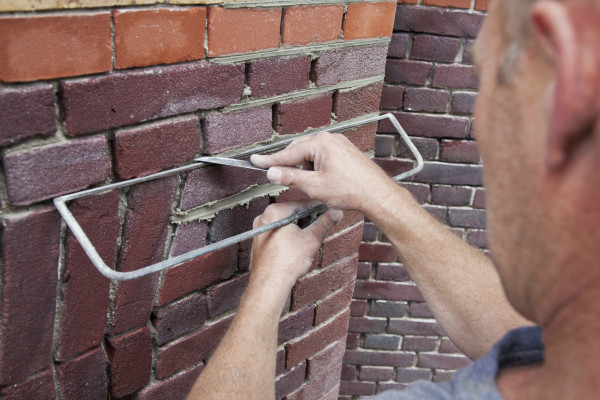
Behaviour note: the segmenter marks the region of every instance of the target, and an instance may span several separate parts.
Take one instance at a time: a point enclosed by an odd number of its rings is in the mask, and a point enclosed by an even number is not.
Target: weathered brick
[[[448,212],[448,219],[451,226],[455,226],[468,228],[485,229],[486,225],[486,214],[485,210],[477,210],[457,208],[450,208]]]
[[[321,43],[334,40],[340,36],[344,9],[343,5],[320,5],[318,6],[295,6],[287,7],[283,19],[282,42],[285,47]]]
[[[377,123],[371,123],[369,124],[360,126],[360,127],[349,129],[342,132],[343,135],[350,140],[353,145],[363,152],[373,150],[377,127]],[[340,228],[341,224],[336,225],[336,229]],[[351,213],[347,212],[345,213],[351,216]]]
[[[0,333],[0,384],[4,385],[17,382],[36,372],[49,367],[51,358],[52,336],[54,321],[57,278],[56,268],[59,254],[60,216],[53,208],[43,208],[24,215],[4,218],[4,228],[2,232],[2,329]]]
[[[422,156],[424,160],[429,161],[438,159],[439,149],[439,144],[438,140],[434,139],[417,137],[411,137],[411,140]],[[408,147],[403,141],[399,141],[398,146],[396,152],[398,157],[403,158],[414,158],[414,156]]]
[[[226,248],[201,256],[170,269],[166,271],[161,290],[159,296],[158,305],[162,305],[174,300],[194,291],[200,290],[213,283],[231,276],[235,270],[237,249],[234,245]]]
[[[349,307],[352,297],[354,288],[354,284],[352,282],[337,293],[333,294],[319,302],[316,309],[314,322],[315,326],[319,325],[343,310]]]
[[[396,317],[398,318],[406,316],[408,312],[408,307],[406,302],[389,301],[379,300],[372,300],[370,308],[369,315],[376,317]]]
[[[417,318],[435,318],[431,310],[427,304],[428,303],[422,302],[414,302],[410,304],[410,309],[409,313],[410,317]]]
[[[93,265],[70,230],[67,237],[65,260],[65,270],[62,284],[63,292],[63,300],[60,327],[57,344],[57,361],[63,361],[68,360],[88,349],[100,345],[103,339],[109,298],[110,281],[100,274]],[[70,206],[71,212],[86,233],[101,257],[109,267],[113,267],[120,222],[118,211],[119,195],[116,190],[104,195],[84,198],[75,200]]]
[[[407,367],[413,365],[414,359],[414,355],[409,353],[397,352],[384,352],[376,351],[354,350],[349,350],[345,352],[344,363],[354,365],[365,365],[384,366]]]
[[[424,353],[420,353],[418,359],[417,366],[423,368],[439,369],[450,370],[454,370],[468,366],[471,362],[467,357],[463,356],[458,356],[442,354]]]
[[[433,337],[411,336],[404,336],[402,344],[402,349],[406,351],[416,352],[427,351],[433,351],[437,347],[438,339]]]
[[[388,367],[376,367],[364,366],[360,368],[359,379],[363,381],[387,381],[393,379],[395,373],[394,368]]]
[[[435,87],[457,89],[477,89],[478,85],[478,79],[476,73],[475,67],[466,65],[437,65],[433,75],[432,86]]]
[[[387,330],[387,333],[403,335],[432,336],[443,336],[444,332],[443,331],[437,322],[417,321],[405,319],[390,319]]]
[[[110,12],[98,12],[89,14],[73,13],[58,15],[29,15],[21,17],[10,16],[0,19],[0,35],[3,39],[0,45],[0,80],[8,82],[41,80],[103,72],[112,69]]]
[[[315,354],[337,339],[344,337],[346,334],[348,325],[349,311],[346,311],[327,324],[320,327],[314,330],[307,336],[286,345],[286,367],[289,368],[299,363]]]
[[[114,73],[104,76],[61,81],[60,90],[67,134],[76,135],[128,125],[178,114],[227,106],[240,100],[244,82],[244,65],[219,65],[201,61],[190,63]]]
[[[388,135],[377,135],[375,142],[375,157],[379,158],[384,157],[388,157],[392,155],[394,146],[395,139],[394,136]]]
[[[113,144],[113,151],[115,163],[115,174],[122,179],[127,179],[147,175],[167,168],[176,166],[187,161],[191,161],[200,151],[200,141],[199,122],[196,116],[179,118],[115,132],[115,138]]]
[[[208,225],[207,221],[192,221],[186,224],[179,225],[175,234],[175,238],[171,248],[171,256],[177,256],[204,246],[206,243],[206,238],[208,230]]]
[[[311,65],[311,57],[308,55],[301,55],[292,57],[268,59],[255,61],[251,63],[248,69],[248,85],[251,90],[251,96],[254,98],[260,98],[273,96],[305,89],[309,88],[309,80]]]
[[[106,361],[103,349],[99,347],[89,351],[66,363],[57,365],[56,369],[61,390],[62,398],[66,400],[91,399],[99,399],[107,397],[108,378],[106,372]]]
[[[310,128],[318,128],[327,126],[331,123],[332,102],[333,102],[331,93],[326,93],[317,96],[283,102],[275,106],[273,125],[274,129],[281,135],[287,135],[301,133]]]
[[[337,116],[339,121],[342,121],[354,118],[367,114],[378,112],[382,90],[382,82],[350,89],[339,90],[334,97],[333,111]]]
[[[205,327],[198,331],[176,341],[170,343],[158,349],[158,357],[157,378],[163,379],[185,368],[208,358],[214,351],[225,334],[231,323],[233,317],[229,317],[213,324]]]
[[[407,161],[395,159],[385,158],[376,158],[372,160],[390,176],[393,177],[397,176],[414,168],[414,163],[411,161]]]
[[[361,261],[384,262],[393,262],[397,260],[397,255],[395,251],[392,246],[388,244],[376,243],[360,243],[359,258]]]
[[[344,39],[347,40],[371,38],[384,37],[391,37],[394,23],[394,13],[396,8],[396,4],[391,2],[381,2],[377,3],[361,2],[359,3],[350,3],[347,9],[346,18],[344,24]]]
[[[371,349],[386,350],[394,351],[398,350],[400,339],[400,337],[395,335],[370,334],[366,334],[364,340],[363,347]]]
[[[379,230],[375,224],[370,222],[365,222],[363,230],[362,239],[363,242],[373,242],[377,240]]]
[[[385,70],[385,82],[388,83],[406,84],[417,85],[425,85],[433,64],[426,62],[407,60],[398,60],[390,59],[386,61]]]
[[[459,138],[465,138],[467,135],[467,129],[469,122],[468,118],[460,117],[443,116],[401,112],[393,113],[407,133],[413,136],[429,137],[438,138],[442,137]],[[383,133],[391,132],[395,132],[395,128],[386,120],[380,121],[379,131]]]
[[[209,7],[208,16],[208,56],[215,57],[237,53],[242,53],[275,48],[279,47],[279,39],[282,8],[250,9],[246,8],[234,9],[227,9],[220,7]]]
[[[163,251],[168,232],[169,217],[178,185],[177,177],[173,176],[157,180],[143,183],[130,189],[128,196],[128,209],[125,216],[123,231],[123,237],[117,269],[121,271],[133,271],[162,260]],[[158,283],[158,274],[152,274],[135,280],[119,282],[109,323],[111,334],[121,333],[144,324],[149,320]]]
[[[463,185],[482,186],[482,173],[480,165],[472,165],[452,164],[433,162],[426,162],[422,171],[413,179],[418,182],[457,185]]]
[[[408,34],[402,33],[393,33],[391,39],[388,50],[387,58],[406,58],[407,53],[409,45],[410,37]]]
[[[353,299],[350,305],[350,315],[353,317],[360,317],[366,315],[367,305],[368,304],[367,300]]]
[[[404,92],[404,99],[403,108],[408,111],[419,112],[444,113],[448,104],[449,94],[447,91],[424,88],[407,88]]]
[[[246,110],[226,113],[213,113],[208,115],[202,122],[202,129],[204,136],[204,152],[208,154],[215,154],[253,143],[267,140],[271,137],[272,113],[270,106],[263,106]]]
[[[432,204],[455,206],[466,206],[470,203],[472,195],[472,189],[467,187],[434,185],[432,188]]]
[[[333,368],[342,360],[345,350],[345,338],[342,338],[315,355],[308,360],[308,370],[307,379],[312,380],[322,375],[330,374]]]
[[[463,163],[471,163],[476,164],[480,162],[480,157],[477,144],[475,141],[452,141],[444,140],[441,145],[440,161]]]
[[[162,400],[166,399],[177,400],[184,400],[189,393],[193,385],[204,368],[204,363],[190,369],[188,369],[182,373],[175,375],[164,380],[157,381],[153,384],[136,393],[132,396],[134,400]]]
[[[485,189],[477,189],[476,191],[475,189],[475,194],[473,200],[473,208],[475,208],[482,209],[486,207],[485,194]]]
[[[342,82],[381,75],[384,73],[385,63],[385,56],[387,52],[387,46],[378,46],[376,47],[361,47],[341,49],[322,52],[319,57],[315,62],[311,78],[319,86],[324,86],[331,85]]]
[[[297,366],[286,372],[280,377],[275,381],[275,398],[280,399],[284,398],[284,397],[297,389],[303,384],[306,372],[306,363],[302,363],[301,365]]]
[[[348,333],[346,339],[346,349],[357,349],[359,345],[360,341],[361,334],[357,333]]]
[[[117,337],[110,338],[108,341],[107,351],[110,364],[110,375],[111,379],[110,388],[111,394],[116,397],[122,397],[132,393],[142,388],[150,381],[152,366],[152,347],[151,334],[148,326],[144,327]]]
[[[249,274],[245,273],[223,283],[215,286],[209,289],[209,317],[214,318],[237,307],[242,296],[248,284]]]
[[[454,62],[460,47],[460,39],[441,36],[423,35],[415,35],[413,39],[413,43],[411,51],[411,58],[417,60],[444,62]]]
[[[360,333],[381,333],[384,331],[387,324],[387,320],[383,318],[359,317],[351,317],[349,325],[349,332]]]
[[[312,329],[314,317],[315,305],[308,305],[308,306],[297,312],[288,316],[284,319],[280,321],[278,331],[278,344],[281,344],[303,334]]]
[[[390,280],[398,282],[406,281],[410,281],[410,276],[402,264],[390,263],[379,263],[377,266],[375,277],[378,280]]]
[[[340,362],[331,368],[330,373],[321,375],[304,384],[301,389],[286,397],[286,400],[338,400],[338,386],[340,379],[341,369],[342,363]]]
[[[204,49],[206,18],[207,13],[205,7],[191,7],[189,8],[152,9],[128,10],[114,10],[113,15],[114,23],[115,59],[117,68],[127,68],[161,64],[167,64],[195,60],[204,58]]]
[[[427,369],[406,368],[402,368],[397,370],[396,377],[396,381],[402,383],[411,383],[417,380],[430,380],[431,374],[431,370]]]
[[[208,304],[205,296],[199,293],[194,294],[168,306],[154,311],[151,318],[152,323],[156,331],[155,339],[158,347],[178,337],[195,330],[203,325],[207,317],[207,308]]]
[[[344,380],[355,380],[356,378],[356,370],[357,370],[356,366],[352,365],[343,365],[341,379]]]
[[[463,11],[417,6],[405,6],[397,8],[394,24],[394,30],[402,31],[430,33],[453,36],[464,37],[476,37],[484,19],[484,15],[476,13],[471,13],[467,11]]]
[[[322,249],[321,266],[325,267],[355,252],[359,246],[361,241],[364,223],[361,223],[345,231],[344,232],[328,238],[324,241]]]
[[[43,200],[82,189],[103,182],[110,176],[110,157],[105,137],[100,136],[72,141],[59,143],[8,154],[4,158],[4,163],[9,201],[15,205],[28,205]]]
[[[363,396],[371,396],[375,394],[376,384],[375,382],[346,381],[342,381],[340,384],[340,394],[342,395],[346,394],[350,395]]]
[[[380,109],[397,110],[402,109],[402,103],[404,95],[404,88],[401,86],[396,86],[384,85],[381,94],[381,102],[379,106]]]
[[[209,238],[210,242],[215,242],[241,233],[250,230],[252,226],[254,218],[262,213],[268,204],[268,198],[264,197],[254,199],[249,202],[248,206],[241,205],[229,210],[221,211],[213,220],[210,226],[209,233]]]
[[[407,301],[405,300],[423,301],[422,295],[414,284],[410,284],[394,282],[386,282],[364,281],[360,280],[356,282],[354,297],[361,299],[396,300]]]
[[[415,200],[421,204],[425,203],[429,201],[430,190],[428,185],[421,184],[415,183],[404,183],[400,185],[405,189],[408,190],[415,199]]]
[[[489,244],[487,234],[487,232],[483,230],[472,230],[467,233],[466,241],[473,246],[480,248],[489,248]]]
[[[424,0],[422,5],[428,5],[441,7],[460,8],[464,8],[468,9],[471,5],[471,0]]]
[[[52,400],[56,399],[52,370],[48,369],[17,384],[10,385],[0,388],[0,396],[5,400],[21,400],[25,399],[48,400]]]
[[[477,95],[476,93],[466,92],[454,92],[451,105],[451,114],[462,114],[469,115],[473,114]]]
[[[10,145],[31,137],[38,135],[46,136],[54,134],[56,130],[54,99],[54,92],[53,88],[50,84],[42,83],[19,87],[8,87],[0,90],[0,146]]]
[[[305,277],[299,280],[294,287],[292,293],[292,310],[296,310],[319,299],[320,299],[344,286],[355,279],[356,269],[358,257],[354,254],[338,262],[323,270],[319,270],[316,274]]]

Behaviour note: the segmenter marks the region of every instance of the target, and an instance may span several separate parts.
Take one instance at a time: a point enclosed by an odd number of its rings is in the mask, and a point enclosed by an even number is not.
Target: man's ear
[[[531,11],[531,20],[534,33],[547,57],[554,64],[555,78],[549,90],[550,124],[546,152],[547,165],[551,169],[562,168],[569,159],[572,152],[592,134],[599,110],[599,59],[595,48],[598,44],[591,41],[582,22],[593,18],[597,11],[590,6],[573,6],[568,2],[560,2],[549,0],[542,0],[535,3]],[[592,27],[597,30],[597,25],[600,21],[596,21]],[[588,8],[586,16],[586,10],[581,8]]]

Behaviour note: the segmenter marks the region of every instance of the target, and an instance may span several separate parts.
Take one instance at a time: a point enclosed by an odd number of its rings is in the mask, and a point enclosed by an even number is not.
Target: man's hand
[[[267,176],[273,182],[301,190],[312,198],[328,204],[331,208],[357,210],[366,213],[366,207],[372,202],[373,194],[382,192],[381,188],[392,183],[387,175],[374,163],[370,160],[347,139],[343,135],[326,133],[322,133],[315,136],[303,137],[295,140],[285,149],[271,155],[252,155],[251,162],[262,168],[269,168]],[[314,171],[296,168],[301,163],[313,163]]]
[[[251,280],[278,284],[289,291],[298,278],[307,273],[317,252],[326,236],[341,219],[343,215],[341,211],[330,209],[309,226],[302,230],[298,225],[292,224],[266,232],[254,238],[252,249],[250,266],[251,274]],[[263,214],[254,219],[254,228],[259,227],[312,207],[318,203],[309,201],[273,204],[266,208]]]

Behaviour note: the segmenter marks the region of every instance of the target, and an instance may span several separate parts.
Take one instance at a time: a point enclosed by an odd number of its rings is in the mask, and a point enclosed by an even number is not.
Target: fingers
[[[308,187],[313,183],[317,176],[315,172],[292,167],[270,167],[267,173],[267,178],[272,182],[285,186],[297,188],[305,192]]]
[[[343,217],[342,211],[333,209],[330,209],[309,226],[303,230],[303,235],[311,235],[318,243],[320,245],[335,226]]]
[[[317,150],[318,144],[319,136],[304,136],[295,140],[285,149],[269,155],[265,155],[253,154],[250,159],[253,164],[261,168],[269,168],[275,166],[295,166],[304,162],[305,161],[313,161]]]

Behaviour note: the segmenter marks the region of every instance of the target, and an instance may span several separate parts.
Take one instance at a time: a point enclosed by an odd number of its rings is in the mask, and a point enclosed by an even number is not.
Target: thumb
[[[285,186],[297,188],[305,192],[308,187],[314,182],[316,172],[301,169],[293,167],[270,167],[267,173],[267,178],[272,182]]]
[[[314,222],[306,228],[304,229],[303,234],[312,235],[319,244],[320,245],[335,226],[343,217],[343,212],[335,209],[331,209],[322,215]]]

